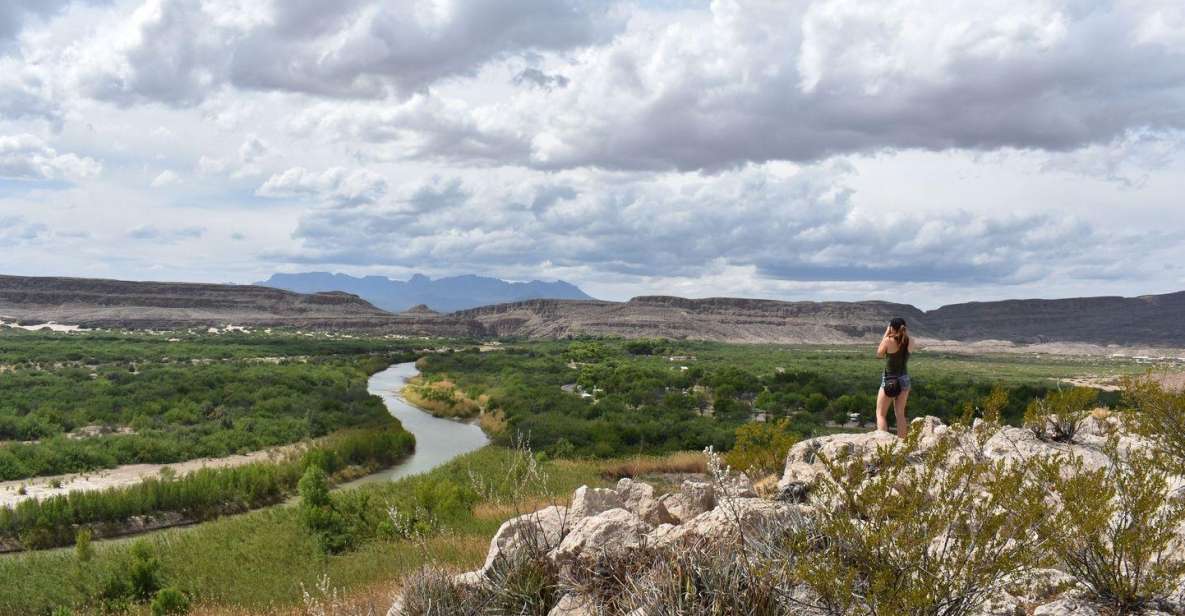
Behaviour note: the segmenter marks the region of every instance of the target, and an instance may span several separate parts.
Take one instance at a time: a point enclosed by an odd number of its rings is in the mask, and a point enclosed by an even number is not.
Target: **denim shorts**
[[[908,374],[904,374],[897,377],[900,383],[902,392],[908,391],[911,385],[910,378]],[[882,389],[885,385],[885,382],[887,375],[882,374],[882,378],[881,385]]]

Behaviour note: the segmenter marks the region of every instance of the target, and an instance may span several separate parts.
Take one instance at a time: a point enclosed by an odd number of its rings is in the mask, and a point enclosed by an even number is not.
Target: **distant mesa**
[[[278,273],[257,284],[302,293],[337,291],[355,294],[381,309],[395,313],[408,313],[421,305],[440,314],[487,305],[535,299],[576,299],[587,300],[592,298],[576,286],[563,281],[545,282],[536,280],[528,282],[511,282],[495,278],[469,275],[433,279],[418,273],[405,282],[381,276],[356,277],[340,273],[308,272],[304,273]]]
[[[440,315],[441,313],[431,309],[430,307],[425,304],[418,304],[403,312],[404,314],[427,315]]]

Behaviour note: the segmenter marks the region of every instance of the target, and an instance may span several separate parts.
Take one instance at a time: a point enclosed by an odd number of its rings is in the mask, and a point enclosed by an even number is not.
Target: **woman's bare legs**
[[[909,390],[904,390],[893,401],[896,419],[897,433],[899,437],[903,439],[907,437],[909,426],[906,414],[906,407],[909,394]],[[883,414],[878,414],[878,418],[883,417]],[[887,398],[881,390],[881,395]]]
[[[888,397],[882,387],[878,392],[876,411],[877,430],[888,432],[887,415],[889,405],[893,399]]]

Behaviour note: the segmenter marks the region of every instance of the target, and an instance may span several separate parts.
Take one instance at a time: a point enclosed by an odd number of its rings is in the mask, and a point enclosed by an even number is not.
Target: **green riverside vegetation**
[[[881,364],[869,349],[724,344],[660,340],[587,339],[547,342],[505,341],[499,350],[425,351],[465,345],[455,342],[276,333],[0,333],[0,477],[17,479],[138,462],[163,463],[299,443],[273,461],[148,480],[130,488],[64,495],[0,510],[0,545],[30,548],[75,544],[72,549],[50,549],[0,556],[0,614],[55,613],[251,613],[297,609],[322,614],[336,591],[381,613],[388,608],[393,584],[427,564],[465,569],[479,564],[500,521],[566,497],[579,484],[596,485],[646,469],[688,473],[688,452],[712,446],[738,468],[776,475],[789,446],[802,438],[851,429],[849,413],[869,422]],[[1145,367],[1121,360],[992,355],[978,356],[921,352],[912,361],[911,417],[930,413],[948,420],[990,413],[1013,425],[1073,402],[1076,415],[1087,393],[1058,397],[1064,377],[1138,375]],[[426,398],[438,397],[440,415],[478,415],[496,444],[453,461],[429,473],[395,482],[332,492],[332,482],[395,463],[413,447],[413,440],[366,389],[367,377],[390,364],[419,358]],[[127,539],[100,541],[135,520],[207,521]],[[1117,393],[1090,391],[1089,401],[1114,407]],[[1172,418],[1179,401],[1167,400],[1163,416]],[[537,453],[512,447],[525,437]]]
[[[702,449],[709,445],[720,451],[733,448],[737,428],[754,419],[787,420],[786,429],[804,438],[839,431],[853,413],[865,424],[874,421],[875,400],[883,361],[875,358],[872,347],[797,347],[658,340],[579,340],[507,344],[503,351],[479,353],[475,350],[426,356],[417,363],[429,382],[447,382],[469,400],[484,399],[490,412],[505,417],[507,428],[494,439],[505,445],[517,434],[527,434],[535,447],[555,456],[612,456]],[[1142,366],[1119,360],[992,355],[984,356],[917,352],[910,365],[914,385],[909,400],[909,416],[933,415],[948,421],[960,417],[966,405],[984,398],[995,386],[1003,389],[1009,400],[1001,415],[1006,423],[1021,424],[1028,403],[1064,386],[1056,380],[1093,373],[1122,376],[1144,370]],[[1099,404],[1114,404],[1118,393],[1098,392]]]
[[[132,486],[95,491],[76,491],[39,500],[25,500],[14,507],[0,508],[0,540],[9,546],[30,549],[67,545],[75,541],[77,528],[94,528],[104,535],[120,535],[133,517],[151,517],[166,513],[177,514],[179,522],[195,522],[277,503],[293,494],[298,480],[307,469],[316,469],[324,475],[363,474],[393,465],[414,449],[414,438],[396,423],[380,429],[349,430],[336,433],[301,453],[293,453],[280,462],[257,462],[238,467],[201,469],[179,477],[149,478]]]

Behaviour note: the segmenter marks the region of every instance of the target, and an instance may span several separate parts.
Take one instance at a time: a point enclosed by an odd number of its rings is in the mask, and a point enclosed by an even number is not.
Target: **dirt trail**
[[[41,499],[74,491],[93,491],[116,487],[127,487],[138,483],[148,478],[159,477],[163,468],[170,468],[178,477],[202,468],[226,468],[240,466],[256,462],[278,460],[293,452],[302,451],[307,445],[299,443],[244,454],[215,458],[204,458],[169,464],[134,464],[82,473],[0,482],[0,506],[12,506],[29,499]],[[60,482],[60,488],[50,485],[55,481]],[[25,486],[25,494],[20,494],[21,486]]]

